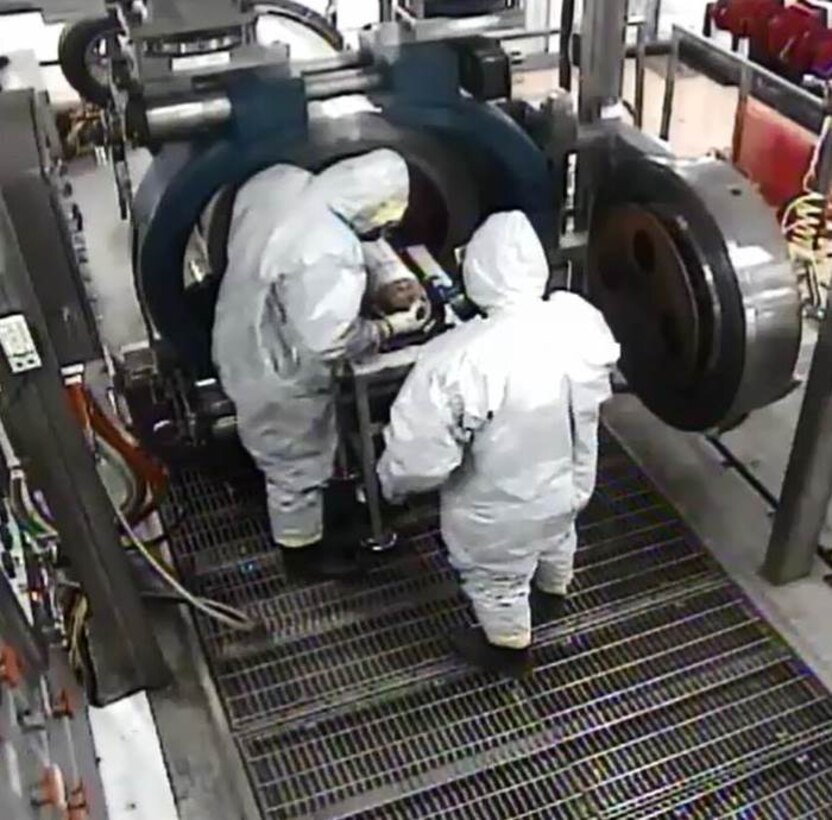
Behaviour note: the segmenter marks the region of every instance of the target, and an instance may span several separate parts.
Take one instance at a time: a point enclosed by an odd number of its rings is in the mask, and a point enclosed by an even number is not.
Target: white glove
[[[385,340],[395,337],[417,333],[427,326],[431,319],[431,312],[429,304],[424,300],[418,300],[408,310],[391,314],[378,321],[382,335]]]

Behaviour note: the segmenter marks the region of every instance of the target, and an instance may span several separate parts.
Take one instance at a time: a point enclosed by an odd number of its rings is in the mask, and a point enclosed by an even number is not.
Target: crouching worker
[[[480,626],[452,636],[455,650],[476,667],[518,677],[529,669],[532,620],[530,593],[534,583],[535,609],[549,619],[558,615],[573,578],[576,537],[575,518],[593,494],[596,477],[600,405],[611,395],[610,373],[620,351],[601,314],[577,295],[561,292],[543,301],[549,270],[544,250],[531,224],[521,212],[494,214],[476,233],[468,246],[462,273],[467,294],[484,315],[428,343],[395,402],[385,435],[387,448],[377,468],[384,493],[390,501],[441,487],[441,532]]]

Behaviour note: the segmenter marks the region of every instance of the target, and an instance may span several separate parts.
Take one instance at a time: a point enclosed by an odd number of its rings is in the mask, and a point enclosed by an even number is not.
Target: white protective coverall
[[[545,593],[564,595],[572,580],[576,542],[575,518],[595,490],[600,404],[610,396],[610,373],[620,351],[601,314],[580,297],[563,292],[542,301],[549,270],[543,248],[528,219],[519,211],[490,216],[467,247],[463,274],[468,296],[487,314],[428,343],[394,404],[378,471],[385,497],[392,500],[441,486],[441,530],[454,566],[490,644],[520,650],[531,641],[529,595],[532,578]]]
[[[322,538],[322,487],[331,477],[337,440],[333,390],[333,365],[349,357],[356,358],[378,347],[378,326],[358,316],[368,281],[361,242],[357,235],[401,218],[408,204],[409,182],[406,162],[394,151],[380,150],[332,165],[316,177],[297,167],[279,164],[256,175],[240,189],[235,202],[229,235],[228,264],[218,299],[213,336],[213,354],[223,388],[235,404],[239,437],[265,476],[272,536],[283,547],[303,547]]]

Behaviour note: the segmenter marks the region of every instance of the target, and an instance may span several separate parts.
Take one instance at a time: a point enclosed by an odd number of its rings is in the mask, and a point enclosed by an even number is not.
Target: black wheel
[[[333,49],[337,51],[343,50],[344,46],[343,37],[336,27],[324,16],[293,0],[267,0],[263,2],[251,2],[250,7],[259,16],[267,16],[271,15],[297,23],[313,32]]]
[[[118,23],[108,17],[84,18],[66,26],[61,35],[58,48],[59,63],[66,79],[85,101],[105,108],[110,98],[110,91],[107,81],[107,71],[106,38],[118,30]]]

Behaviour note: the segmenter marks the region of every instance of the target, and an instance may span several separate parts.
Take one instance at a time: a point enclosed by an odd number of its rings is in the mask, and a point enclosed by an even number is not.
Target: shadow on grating
[[[576,581],[565,618],[535,631],[535,675],[523,682],[507,682],[467,670],[450,657],[445,640],[450,629],[472,620],[436,536],[435,510],[414,508],[401,513],[400,528],[409,533],[398,552],[358,584],[289,584],[270,544],[259,479],[242,462],[177,475],[165,515],[177,568],[195,591],[243,608],[266,626],[255,636],[240,636],[200,619],[199,628],[212,674],[265,817],[470,818],[767,818],[832,817],[832,699],[724,574],[619,445],[604,435],[597,494],[581,522]]]

